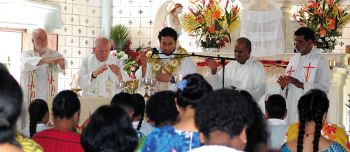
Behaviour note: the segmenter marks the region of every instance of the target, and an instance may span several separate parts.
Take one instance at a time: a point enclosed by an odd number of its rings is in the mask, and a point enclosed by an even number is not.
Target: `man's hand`
[[[279,86],[280,85],[282,90],[288,85],[288,81],[286,77],[287,76],[282,75],[284,76],[280,75],[277,81],[278,84],[279,82]]]
[[[294,85],[298,88],[304,89],[304,84],[297,79],[293,77],[289,76],[286,76],[286,78],[288,82],[289,83],[290,83]]]
[[[55,63],[59,65],[60,65],[61,69],[65,69],[65,62],[64,58],[60,58],[55,61]]]
[[[120,69],[117,65],[111,64],[108,65],[108,66],[111,70],[112,72],[116,74],[119,80],[122,80],[121,70]]]
[[[141,62],[142,78],[144,78],[146,73],[147,65],[148,62],[147,55],[146,56],[147,52],[151,51],[151,50],[150,48],[146,48],[142,50],[141,51],[140,58]]]
[[[205,59],[206,63],[207,61],[208,66],[211,70],[212,74],[216,74],[217,70],[217,64],[215,60],[211,58]]]
[[[93,77],[96,77],[100,74],[104,72],[108,69],[107,65],[103,64],[105,65],[102,65],[96,69],[96,70],[92,72]]]
[[[160,82],[166,82],[166,83],[171,81],[172,77],[172,75],[170,73],[166,72],[164,73],[160,73],[155,76],[156,80]]]

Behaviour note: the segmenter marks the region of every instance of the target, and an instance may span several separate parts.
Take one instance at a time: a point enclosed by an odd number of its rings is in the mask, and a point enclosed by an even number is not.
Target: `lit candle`
[[[179,74],[179,80],[182,80],[183,76],[182,78],[182,74]]]

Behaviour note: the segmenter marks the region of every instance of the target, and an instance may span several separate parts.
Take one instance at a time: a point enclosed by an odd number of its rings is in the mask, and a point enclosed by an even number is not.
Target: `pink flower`
[[[130,69],[131,71],[135,71],[135,66],[131,66]]]

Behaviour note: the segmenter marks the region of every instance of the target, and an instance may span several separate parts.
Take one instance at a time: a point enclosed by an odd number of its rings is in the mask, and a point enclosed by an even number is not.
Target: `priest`
[[[159,33],[158,38],[160,44],[159,48],[154,48],[160,51],[159,52],[155,51],[151,54],[146,55],[146,50],[141,55],[142,64],[141,69],[136,73],[137,77],[148,78],[155,78],[158,82],[158,91],[163,90],[176,90],[176,80],[180,79],[185,76],[189,74],[196,73],[196,66],[189,56],[188,58],[178,54],[185,54],[187,53],[185,49],[177,46],[177,42],[178,36],[177,32],[172,28],[168,27],[164,27]]]
[[[33,30],[32,35],[33,50],[23,51],[21,57],[21,86],[23,90],[24,96],[24,103],[23,107],[26,111],[32,100],[39,98],[47,101],[49,97],[54,96],[57,92],[57,77],[59,72],[63,72],[67,65],[65,60],[61,54],[57,51],[49,50],[48,45],[47,32],[40,28]],[[21,119],[25,119],[24,115]],[[21,127],[23,127],[24,123]]]
[[[322,90],[326,93],[328,93],[330,84],[330,80],[329,75],[330,70],[328,65],[323,56],[314,48],[315,36],[314,32],[310,29],[306,27],[302,27],[295,31],[294,36],[294,41],[296,49],[299,52],[291,58],[288,65],[284,75],[280,76],[277,81],[281,87],[283,91],[282,93],[285,97],[288,111],[287,113],[286,122],[290,124],[294,122],[298,122],[297,108],[298,102],[300,97],[309,90],[315,88]]]
[[[120,60],[110,52],[110,43],[108,39],[104,37],[100,37],[95,40],[95,43],[93,49],[93,54],[90,55],[83,59],[82,63],[78,72],[79,77],[78,82],[83,91],[83,96],[101,96],[110,97],[119,92],[121,88],[119,88],[119,83],[129,78],[127,74],[123,69],[123,62]]]
[[[265,92],[265,75],[263,65],[255,58],[251,56],[251,43],[249,39],[241,37],[236,40],[234,48],[234,55],[236,60],[229,63],[225,66],[225,75],[224,88],[231,88],[241,90],[245,90],[249,92],[253,96],[254,100],[258,102]],[[208,65],[213,75],[209,80],[212,84],[213,87],[217,89],[222,87],[222,69],[217,73],[217,66],[216,62],[212,59],[207,59]]]

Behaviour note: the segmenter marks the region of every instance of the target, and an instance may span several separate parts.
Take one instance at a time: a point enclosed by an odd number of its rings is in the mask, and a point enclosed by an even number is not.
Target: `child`
[[[48,128],[47,124],[49,120],[49,112],[47,102],[41,99],[34,99],[30,104],[28,111],[29,111],[30,119],[30,125],[29,127],[24,129],[23,132],[24,135],[28,137],[32,137],[35,133],[39,132]]]

